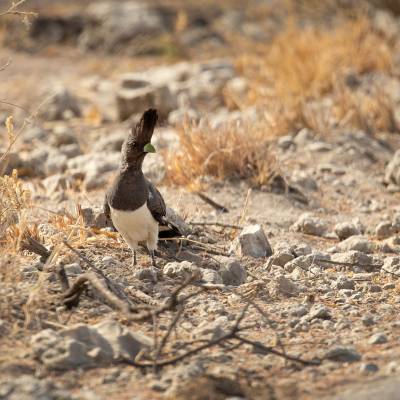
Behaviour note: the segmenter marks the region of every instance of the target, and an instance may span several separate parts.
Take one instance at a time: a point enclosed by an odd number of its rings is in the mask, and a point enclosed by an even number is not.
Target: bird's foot
[[[132,266],[134,266],[134,268],[137,264],[137,260],[136,251],[133,251],[133,257]]]
[[[157,267],[156,261],[155,258],[154,250],[149,250],[149,252],[152,262],[153,267]]]

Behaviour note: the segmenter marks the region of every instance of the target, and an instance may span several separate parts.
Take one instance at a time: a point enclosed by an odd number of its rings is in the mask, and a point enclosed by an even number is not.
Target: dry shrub
[[[369,134],[373,134],[377,132],[398,132],[400,128],[397,121],[395,113],[395,105],[391,98],[379,87],[370,87],[368,92],[362,91],[354,91],[339,81],[334,94],[335,102],[335,114],[340,126],[351,126],[363,130]]]
[[[372,71],[391,71],[393,66],[393,50],[388,42],[373,30],[370,20],[364,16],[349,20],[345,20],[330,29],[312,25],[302,28],[290,17],[285,29],[276,37],[270,46],[259,46],[254,53],[244,55],[239,61],[239,69],[248,78],[251,88],[249,95],[249,102],[254,103],[279,99],[287,106],[295,107],[305,100],[316,98],[332,90],[335,80],[340,76],[349,72],[360,74]]]
[[[22,214],[25,209],[29,208],[30,204],[31,194],[24,186],[21,180],[20,181],[16,170],[14,170],[11,176],[6,176],[0,177],[0,240],[3,240],[6,232],[9,227],[14,224],[18,224],[22,219]]]
[[[174,184],[189,186],[193,189],[208,176],[221,180],[232,177],[246,179],[257,186],[267,183],[275,167],[274,158],[270,155],[269,146],[270,141],[282,134],[293,133],[305,126],[320,134],[326,133],[339,121],[371,131],[375,129],[394,129],[394,115],[390,103],[382,96],[358,103],[350,91],[342,91],[340,97],[335,88],[350,74],[358,75],[376,71],[393,72],[393,48],[390,42],[373,29],[371,21],[365,16],[337,19],[334,25],[327,27],[317,24],[299,25],[292,16],[270,44],[253,44],[243,50],[238,60],[238,71],[248,79],[248,93],[240,98],[227,98],[227,103],[241,108],[255,106],[263,110],[264,119],[253,124],[235,126],[230,124],[216,130],[203,124],[182,127],[179,132],[180,146],[176,154],[167,155],[167,179]],[[343,114],[352,109],[351,115]]]
[[[180,144],[179,150],[171,154],[167,154],[167,180],[174,184],[187,186],[193,190],[198,190],[206,183],[207,177],[211,176],[219,180],[236,178],[247,179],[257,186],[267,183],[272,172],[272,157],[269,151],[269,147],[274,128],[264,121],[253,124],[229,124],[213,129],[208,123],[196,124],[186,124],[178,130]]]

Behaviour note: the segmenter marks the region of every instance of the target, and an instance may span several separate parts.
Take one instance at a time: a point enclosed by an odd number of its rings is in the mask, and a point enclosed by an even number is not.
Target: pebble
[[[308,315],[308,319],[311,320],[318,318],[319,319],[331,319],[332,317],[329,308],[324,305],[320,305],[316,304],[311,309]]]
[[[379,371],[379,367],[376,364],[372,363],[362,363],[360,367],[360,372],[364,374],[366,374],[375,373]]]
[[[373,335],[372,335],[368,341],[369,344],[383,344],[388,342],[388,338],[387,337],[384,333],[380,332]]]
[[[247,271],[239,261],[231,258],[226,258],[222,259],[218,259],[218,261],[222,261],[218,271],[221,277],[224,284],[227,285],[238,286],[246,282],[247,276]]]
[[[374,244],[370,242],[367,238],[361,235],[357,235],[359,236],[352,236],[347,239],[343,241],[339,244],[339,248],[343,251],[358,251],[362,253],[368,253],[366,254],[372,253],[376,249],[375,248]]]
[[[349,362],[349,363],[358,361],[361,359],[361,355],[352,347],[344,346],[339,346],[341,345],[333,347],[326,352],[324,358],[334,361],[339,362]]]
[[[375,229],[375,236],[379,239],[383,239],[388,238],[394,234],[395,232],[391,222],[380,222]]]
[[[347,289],[354,290],[355,288],[355,284],[354,280],[350,279],[343,275],[342,275],[337,278],[337,279],[332,285],[333,288],[336,289]]]
[[[293,231],[315,236],[323,236],[327,230],[325,223],[320,220],[319,218],[315,217],[308,213],[306,213],[301,215],[297,221],[289,228]]]
[[[362,234],[358,228],[354,223],[350,222],[344,222],[336,225],[334,229],[335,234],[337,235],[340,240],[344,240],[352,236],[358,235]]]
[[[154,282],[154,283],[158,281],[158,276],[160,272],[157,268],[156,268],[152,266],[150,267],[143,267],[135,268],[134,273],[135,278],[141,281],[147,281]]]

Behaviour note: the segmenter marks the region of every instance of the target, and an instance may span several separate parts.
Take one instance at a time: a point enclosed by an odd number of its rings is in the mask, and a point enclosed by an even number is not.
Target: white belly
[[[132,250],[136,250],[138,246],[138,242],[147,242],[147,247],[151,250],[155,250],[157,246],[158,236],[158,222],[153,217],[145,202],[143,206],[133,211],[129,211],[117,210],[110,207],[112,221],[115,227],[125,240]]]

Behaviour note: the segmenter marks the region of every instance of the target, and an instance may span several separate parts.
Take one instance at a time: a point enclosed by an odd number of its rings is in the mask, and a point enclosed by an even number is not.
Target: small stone
[[[373,316],[368,314],[362,317],[361,320],[364,326],[371,326],[375,324],[375,320]]]
[[[341,362],[355,362],[360,360],[361,359],[361,355],[352,347],[340,346],[335,346],[327,351],[325,354],[324,358],[328,359],[332,361]]]
[[[286,135],[281,137],[280,137],[278,141],[278,145],[281,149],[286,150],[293,146],[294,146],[295,143],[294,143],[292,135]]]
[[[42,180],[42,184],[46,190],[47,195],[51,195],[58,191],[65,190],[71,186],[71,181],[67,179],[66,175],[60,174],[57,174],[50,176]]]
[[[307,213],[301,215],[294,225],[292,225],[291,230],[302,233],[315,236],[323,236],[326,231],[326,226],[320,219],[313,216]]]
[[[375,373],[379,371],[379,367],[376,364],[372,363],[362,363],[360,367],[360,372],[364,374],[366,374]]]
[[[397,150],[392,159],[388,164],[385,171],[385,182],[388,184],[394,184],[392,185],[400,186],[400,150]]]
[[[250,225],[245,227],[240,234],[238,240],[238,252],[240,256],[248,256],[256,258],[267,257],[272,255],[272,250],[267,238],[261,226],[257,224],[255,225]]]
[[[83,153],[81,151],[81,150],[78,144],[76,143],[71,143],[63,145],[62,145],[59,147],[59,151],[69,159],[70,158],[76,157]]]
[[[216,271],[211,269],[202,269],[200,270],[201,276],[201,278],[204,282],[212,284],[223,284],[223,281],[220,274]]]
[[[292,247],[292,251],[295,256],[295,257],[306,256],[311,254],[312,253],[312,249],[309,245],[302,243],[301,244],[297,244]]]
[[[385,284],[383,287],[384,290],[391,290],[396,288],[396,285],[393,283],[387,283],[389,284]]]
[[[395,232],[391,222],[380,222],[375,229],[375,234],[378,239],[383,239],[388,238],[394,234]]]
[[[209,321],[205,321],[201,322],[198,326],[193,332],[193,338],[197,339],[200,337],[206,337],[210,340],[215,340],[219,338],[225,334],[228,330],[231,324],[226,316],[220,316],[215,319],[211,322]]]
[[[73,263],[71,264],[65,265],[64,268],[65,271],[68,276],[72,276],[82,274],[83,271],[82,270],[81,266],[77,263]]]
[[[368,341],[369,344],[383,344],[388,342],[388,338],[387,337],[384,333],[380,332],[373,335],[372,335]]]
[[[390,273],[395,274],[400,274],[400,257],[386,257],[383,264],[382,270],[385,272],[387,271],[390,275]]]
[[[145,281],[156,282],[158,281],[158,277],[159,271],[158,269],[152,266],[150,267],[140,267],[136,269],[135,270],[134,275],[138,280]]]
[[[372,284],[373,285],[369,285],[368,288],[371,293],[377,293],[382,292],[382,287],[380,285]]]
[[[119,260],[111,256],[105,256],[102,258],[102,262],[103,264],[106,268],[120,266],[121,264]]]
[[[46,175],[51,175],[55,173],[62,173],[66,170],[68,157],[65,155],[57,151],[51,151],[48,156],[44,164],[44,171]]]
[[[227,285],[238,286],[246,282],[247,274],[246,270],[239,261],[231,258],[225,258],[225,256],[223,261],[220,257],[218,260],[221,264],[218,271],[222,279],[224,284]]]
[[[9,328],[6,322],[2,319],[0,319],[0,334],[1,336],[5,336],[7,333]]]
[[[69,119],[73,117],[81,117],[81,109],[79,103],[77,99],[68,89],[64,88],[58,88],[56,94],[51,96],[49,101],[45,103],[45,107],[42,108],[41,115],[42,117],[48,120],[56,120]]]
[[[287,272],[289,273],[293,272],[296,268],[299,268],[304,271],[308,270],[312,265],[314,259],[315,259],[312,255],[308,255],[306,256],[300,256],[285,264],[284,268],[286,273]]]
[[[400,364],[396,361],[392,361],[387,364],[386,369],[387,373],[392,374],[393,374],[399,371],[400,369]]]
[[[271,257],[271,261],[273,265],[277,265],[283,267],[289,262],[293,260],[295,258],[293,254],[288,250],[282,250],[275,252]]]
[[[344,240],[352,236],[358,235],[362,234],[358,228],[354,223],[348,222],[344,222],[336,225],[334,229],[335,234],[337,235],[340,240]]]
[[[309,310],[309,308],[307,305],[301,304],[290,309],[290,315],[297,317],[301,317],[308,314]]]
[[[167,276],[173,278],[185,279],[193,275],[199,279],[201,279],[201,274],[200,270],[197,266],[190,262],[186,261],[180,262],[171,262],[166,264],[163,269],[163,273]]]
[[[140,114],[149,108],[154,108],[158,109],[161,118],[165,119],[172,110],[176,108],[176,99],[172,94],[169,87],[166,85],[155,85],[150,82],[152,81],[139,80],[133,75],[131,79],[127,74],[122,79],[121,86],[118,90],[116,96],[117,107],[119,119],[123,121],[135,114]]]
[[[144,335],[136,332],[132,332],[124,326],[113,320],[106,320],[94,325],[79,324],[56,332],[49,329],[44,330],[33,336],[31,340],[32,350],[34,354],[48,369],[57,370],[64,370],[80,368],[86,368],[103,365],[108,365],[114,362],[118,362],[122,359],[132,359],[141,351],[152,346],[152,340]]]
[[[362,253],[372,253],[376,249],[375,248],[374,244],[369,241],[366,237],[358,235],[359,236],[352,236],[345,240],[340,243],[339,246],[342,251],[358,251]]]
[[[347,289],[354,290],[355,288],[355,282],[352,280],[343,275],[342,275],[337,278],[336,282],[333,283],[332,286],[335,289]]]
[[[315,304],[311,309],[309,313],[308,318],[309,320],[318,319],[331,319],[332,317],[330,311],[326,306],[322,305]]]
[[[288,278],[283,275],[281,275],[275,280],[274,285],[276,290],[281,293],[287,296],[293,296],[297,295],[300,291],[298,287],[292,280]]]

